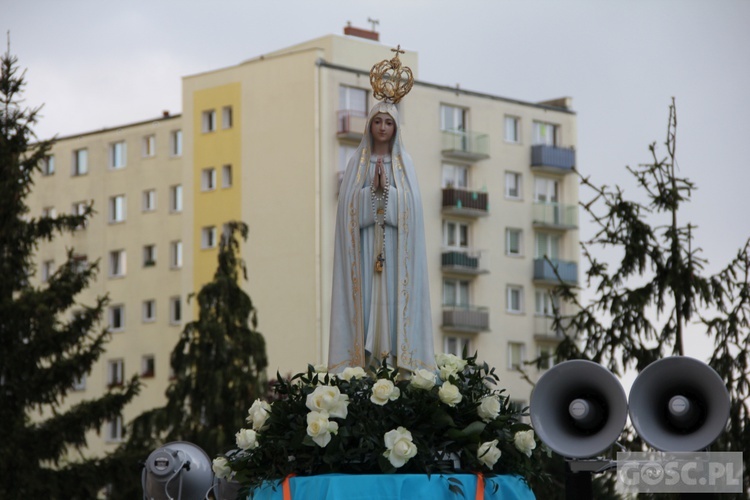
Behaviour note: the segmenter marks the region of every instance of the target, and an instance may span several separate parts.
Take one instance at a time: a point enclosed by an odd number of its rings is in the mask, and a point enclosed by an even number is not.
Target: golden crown
[[[405,53],[398,44],[397,49],[390,49],[396,54],[391,60],[384,60],[375,64],[370,71],[370,82],[373,89],[373,95],[376,99],[392,103],[398,103],[412,88],[414,81],[413,75],[410,68],[402,65],[399,59],[399,53]]]

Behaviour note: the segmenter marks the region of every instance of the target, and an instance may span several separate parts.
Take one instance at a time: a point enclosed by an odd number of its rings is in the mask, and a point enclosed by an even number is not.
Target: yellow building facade
[[[144,393],[124,412],[125,423],[145,409],[162,404],[169,379],[169,355],[184,324],[196,313],[185,299],[213,277],[218,241],[228,220],[242,220],[249,225],[249,239],[242,247],[249,280],[243,284],[258,311],[259,329],[266,338],[270,375],[301,372],[309,363],[325,363],[327,358],[335,216],[339,182],[347,159],[362,137],[365,117],[373,102],[368,71],[375,62],[393,57],[389,47],[359,38],[329,35],[225,68],[182,78],[183,114],[60,139],[50,154],[53,171],[39,177],[29,203],[33,214],[66,212],[92,200],[97,214],[87,227],[38,249],[39,280],[63,259],[69,246],[88,261],[101,260],[98,282],[79,299],[90,304],[95,296],[108,293],[111,299],[106,321],[114,334],[105,354],[69,399],[70,403],[102,392],[106,385],[138,373],[146,376]],[[521,363],[553,348],[560,338],[551,328],[552,297],[548,294],[557,278],[550,261],[565,280],[578,281],[577,181],[571,170],[575,163],[576,119],[568,98],[531,103],[419,81],[417,52],[407,51],[400,59],[415,72],[416,84],[399,106],[403,141],[415,163],[423,200],[435,350],[458,353],[465,347],[498,368],[502,384],[519,403],[527,402],[531,386],[515,370]],[[92,450],[106,449],[118,442],[121,422],[114,422],[90,441]],[[528,365],[524,369],[533,380],[544,370]]]

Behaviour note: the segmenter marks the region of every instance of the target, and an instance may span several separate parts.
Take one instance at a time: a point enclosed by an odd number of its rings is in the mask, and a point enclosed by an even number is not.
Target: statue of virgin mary
[[[410,371],[435,368],[422,206],[414,165],[402,142],[395,98],[376,104],[369,114],[362,141],[348,163],[339,192],[335,237],[328,369],[335,372],[349,366],[365,367],[386,360],[391,365]],[[397,53],[390,63],[400,67]]]

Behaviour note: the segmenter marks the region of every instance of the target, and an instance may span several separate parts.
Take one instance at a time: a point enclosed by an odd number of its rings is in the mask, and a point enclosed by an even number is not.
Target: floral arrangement
[[[214,460],[213,467],[217,477],[230,478],[251,489],[267,481],[279,481],[291,474],[308,475],[336,472],[347,473],[430,473],[480,472],[486,475],[503,473],[518,474],[525,478],[542,474],[540,463],[532,458],[537,442],[532,428],[521,420],[525,414],[512,406],[504,390],[494,389],[499,377],[486,363],[477,365],[476,356],[460,358],[449,354],[436,355],[438,371],[418,370],[405,376],[384,363],[379,368],[366,371],[362,367],[347,368],[338,374],[329,374],[325,368],[309,366],[307,372],[298,374],[286,381],[280,378],[275,388],[277,400],[272,403],[256,400],[249,409],[248,426],[236,434],[236,449]]]

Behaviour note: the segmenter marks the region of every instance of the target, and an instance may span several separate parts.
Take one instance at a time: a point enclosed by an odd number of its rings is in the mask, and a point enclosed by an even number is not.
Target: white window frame
[[[157,312],[156,307],[156,299],[147,299],[142,302],[142,322],[147,323],[156,321],[156,316]]]
[[[178,213],[182,212],[183,208],[183,189],[181,184],[179,184],[170,186],[170,213]]]
[[[124,194],[116,195],[109,198],[109,224],[126,222],[127,210],[126,198]]]
[[[182,320],[182,305],[180,296],[174,296],[169,298],[169,320],[170,324],[175,325],[181,324]]]
[[[142,212],[152,212],[156,210],[157,193],[156,189],[148,189],[142,191]]]
[[[57,216],[55,207],[52,206],[42,207],[42,217],[44,218],[48,218],[53,219]]]
[[[170,269],[178,269],[182,268],[183,262],[183,257],[182,240],[177,240],[170,243]]]
[[[151,267],[156,265],[157,259],[157,251],[156,244],[148,244],[142,246],[142,267]]]
[[[505,176],[505,198],[513,200],[523,200],[523,178],[521,173],[509,171],[506,171]]]
[[[112,420],[108,420],[106,426],[107,426],[106,437],[107,442],[121,442],[123,439],[123,422],[122,417],[123,416],[119,415]]]
[[[520,118],[517,116],[509,115],[505,115],[504,120],[504,138],[506,143],[519,144],[521,143],[521,139]]]
[[[109,144],[109,168],[115,170],[120,169],[125,167],[127,163],[127,146],[125,141],[117,141]]]
[[[558,146],[559,142],[560,128],[558,124],[534,120],[532,124],[532,144],[537,145]]]
[[[523,364],[526,360],[526,344],[522,342],[518,342],[508,341],[508,362],[507,366],[508,370],[515,370],[523,368]]]
[[[41,279],[43,283],[48,282],[50,278],[51,278],[55,271],[55,264],[54,260],[50,259],[51,260],[45,260],[42,264],[42,268]]]
[[[216,248],[218,243],[217,239],[217,230],[216,226],[207,226],[202,228],[201,233],[201,249],[211,249]]]
[[[156,367],[155,360],[155,356],[152,354],[146,354],[141,356],[141,369],[140,376],[143,378],[151,378],[155,377],[155,371]]]
[[[213,109],[202,111],[202,133],[208,133],[216,131],[216,111],[217,110]]]
[[[201,170],[201,190],[205,192],[215,190],[217,185],[217,178],[216,169],[213,167],[208,167]]]
[[[442,163],[442,189],[461,189],[465,190],[468,189],[469,181],[469,166],[447,163]]]
[[[444,338],[444,345],[443,352],[447,354],[452,354],[459,357],[463,356],[464,347],[466,347],[466,352],[471,356],[472,348],[472,342],[469,337],[449,335]]]
[[[125,327],[125,308],[124,304],[114,304],[108,307],[108,329],[113,332],[119,332],[124,331]],[[119,315],[119,324],[117,324],[116,320]]]
[[[368,108],[369,92],[365,89],[346,85],[339,85],[339,111],[348,111],[362,114],[362,116],[367,116]]]
[[[229,129],[233,127],[233,109],[231,105],[227,105],[222,108],[222,129]]]
[[[534,177],[534,201],[537,203],[541,203],[552,204],[559,203],[561,198],[560,187],[558,180],[545,177]]]
[[[118,278],[126,276],[126,253],[124,249],[120,249],[118,250],[114,250],[109,252],[109,278]]]
[[[182,129],[178,129],[171,131],[170,136],[170,156],[175,157],[182,156],[183,140]]]
[[[468,109],[454,105],[444,104],[440,104],[440,126],[442,131],[459,132],[466,132],[468,128],[467,124],[468,120]]]
[[[231,188],[233,184],[233,169],[231,164],[226,164],[222,166],[222,172],[221,176],[222,182],[222,188],[226,189],[227,188]]]
[[[471,303],[471,285],[469,280],[456,279],[450,278],[443,278],[442,297],[443,306],[448,307],[469,307]],[[450,287],[453,287],[452,291],[450,291]]]
[[[524,291],[522,286],[518,285],[507,285],[506,290],[506,311],[511,314],[523,314],[524,310]],[[517,297],[517,305],[516,301],[514,297]]]
[[[88,203],[84,201],[80,201],[72,203],[71,208],[71,215],[84,215],[88,206]],[[74,228],[77,230],[85,229],[88,223],[88,219]]]
[[[142,157],[146,158],[156,157],[156,134],[149,134],[144,136],[142,140]]]
[[[81,148],[73,151],[72,154],[73,159],[72,162],[72,167],[71,176],[77,176],[86,175],[88,172],[88,150],[85,148]]]
[[[562,242],[562,238],[560,234],[539,231],[535,231],[534,252],[534,259],[541,259],[546,257],[554,261],[560,258]]]
[[[548,344],[537,344],[537,356],[540,360],[539,365],[539,371],[545,371],[551,368],[556,364],[555,357],[555,353],[556,349],[554,345]]]
[[[447,220],[443,220],[443,228],[442,232],[443,238],[443,246],[447,249],[458,249],[465,250],[469,248],[470,232],[469,223],[446,219]],[[461,238],[465,234],[465,239]]]
[[[55,158],[53,154],[49,154],[44,156],[41,163],[42,163],[41,167],[42,175],[47,176],[53,175],[55,172]]]
[[[537,288],[535,291],[535,316],[553,317],[555,308],[560,308],[559,297],[551,294],[549,289]]]
[[[85,391],[86,387],[86,378],[87,378],[86,374],[82,374],[81,376],[75,379],[71,387],[72,392],[73,391]]]
[[[523,230],[519,228],[506,228],[505,233],[505,252],[507,256],[517,257],[521,257],[524,253],[523,238]],[[513,233],[517,235],[517,239],[518,245],[517,251],[514,251],[512,244],[512,237]]]
[[[88,270],[88,260],[86,254],[74,254],[72,257],[74,270],[79,273]]]

